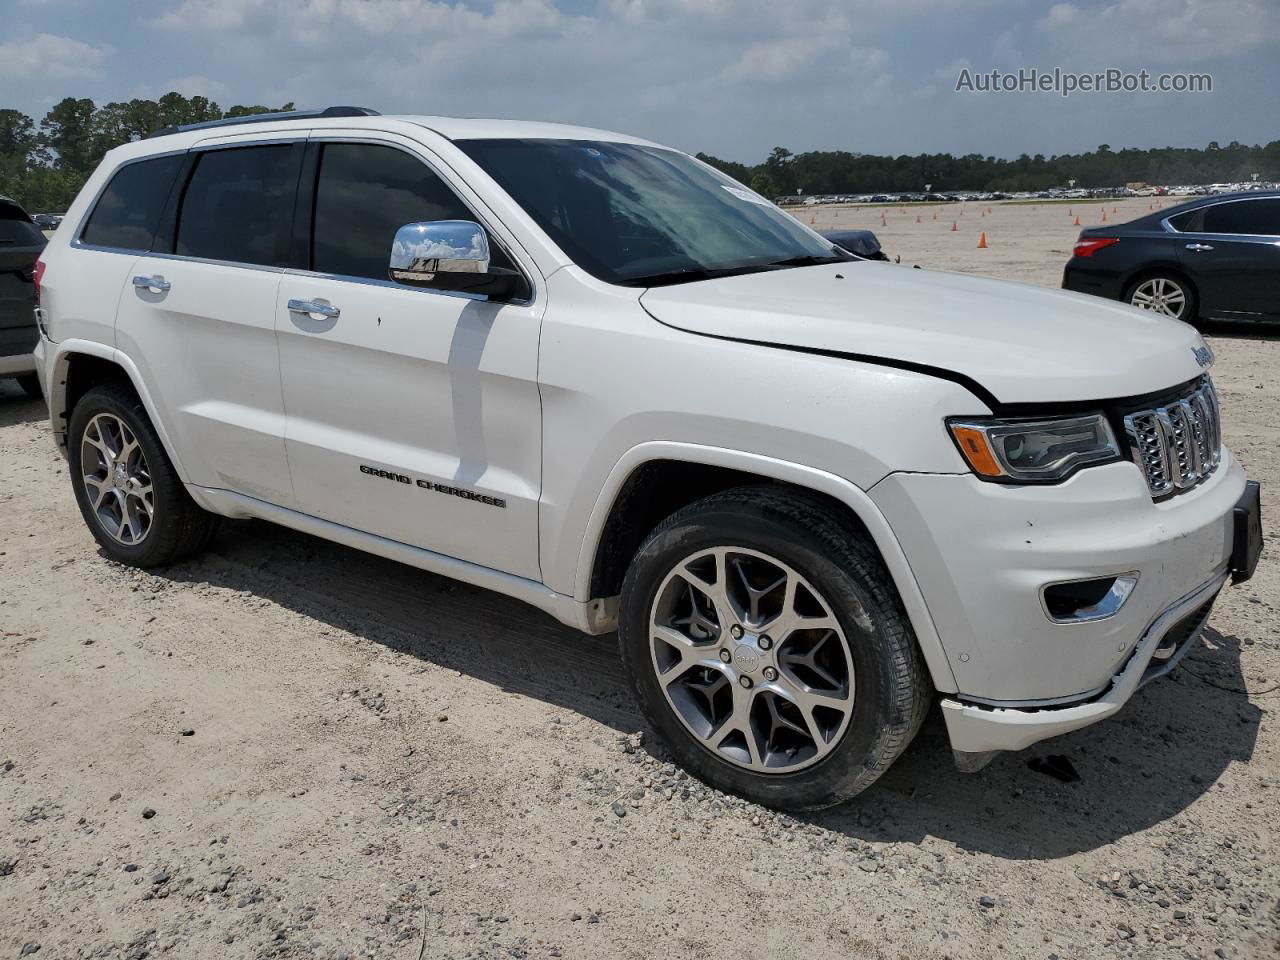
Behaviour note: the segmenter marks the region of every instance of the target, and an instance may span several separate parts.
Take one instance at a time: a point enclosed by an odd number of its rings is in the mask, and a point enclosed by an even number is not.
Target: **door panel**
[[[290,273],[281,284],[276,311],[283,388],[288,415],[286,446],[300,509],[323,519],[524,577],[538,578],[537,513],[541,468],[541,410],[536,375],[540,306],[505,305],[431,291]],[[289,300],[324,300],[340,311],[335,319],[289,311]]]
[[[398,285],[387,279],[391,252],[397,229],[409,222],[479,218],[409,140],[355,141],[337,136],[314,139],[308,146],[299,191],[294,270],[287,272],[277,296],[276,317],[287,422],[286,449],[301,510],[326,520],[520,576],[538,579],[537,515],[541,473],[541,409],[536,375],[541,305],[491,303],[476,297]],[[317,302],[333,316],[290,310],[290,301]],[[511,262],[496,242],[494,259]]]
[[[1280,238],[1256,237],[1227,237],[1219,234],[1197,233],[1180,235],[1182,246],[1180,257],[1200,292],[1202,314],[1216,316],[1244,315],[1273,316],[1280,314]]]
[[[275,300],[281,277],[278,271],[159,257],[136,258],[121,297],[116,329],[118,347],[134,359],[158,409],[166,416],[166,428],[192,483],[236,491],[282,506],[295,505],[283,444],[284,416],[274,324]],[[133,277],[163,278],[168,290],[134,286]]]
[[[1176,224],[1182,230],[1180,256],[1199,287],[1203,314],[1213,316],[1272,317],[1280,315],[1280,198],[1264,197],[1231,198],[1177,217]]]

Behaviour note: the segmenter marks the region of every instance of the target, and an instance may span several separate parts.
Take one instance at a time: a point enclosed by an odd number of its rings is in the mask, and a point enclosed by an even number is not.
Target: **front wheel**
[[[69,469],[77,501],[87,525],[107,555],[119,562],[139,567],[153,567],[173,562],[204,548],[215,530],[215,518],[194,504],[173,467],[140,400],[130,389],[116,383],[90,389],[76,404],[69,421],[68,438]]]
[[[643,544],[628,571],[621,596],[619,634],[623,663],[648,720],[670,745],[682,765],[705,782],[769,806],[795,810],[825,807],[858,794],[872,784],[910,743],[926,713],[930,691],[917,645],[888,574],[861,532],[833,518],[829,507],[805,496],[765,487],[727,491],[684,508],[659,526]]]

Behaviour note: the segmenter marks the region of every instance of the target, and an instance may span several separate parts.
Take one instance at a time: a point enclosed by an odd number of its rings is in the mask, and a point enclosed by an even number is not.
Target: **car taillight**
[[[1109,237],[1088,237],[1079,239],[1074,246],[1073,253],[1075,257],[1091,257],[1096,251],[1119,242],[1119,238]]]
[[[33,279],[35,300],[38,305],[40,299],[41,285],[46,266],[43,260],[37,260],[34,266],[33,275]]]

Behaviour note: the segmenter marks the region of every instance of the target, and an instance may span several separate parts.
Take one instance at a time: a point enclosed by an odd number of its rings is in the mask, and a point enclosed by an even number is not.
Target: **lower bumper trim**
[[[1089,701],[1036,707],[1002,707],[969,703],[953,698],[943,698],[942,706],[953,750],[960,754],[983,754],[995,751],[1019,750],[1039,741],[1090,725],[1118,712],[1141,685],[1169,672],[1193,646],[1207,620],[1215,598],[1229,575],[1224,571],[1170,606],[1151,623],[1136,646],[1133,655],[1107,688]],[[1157,650],[1180,633],[1167,659],[1152,662]]]

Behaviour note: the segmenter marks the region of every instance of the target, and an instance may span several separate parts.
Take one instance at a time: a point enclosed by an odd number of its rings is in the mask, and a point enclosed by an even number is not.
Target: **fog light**
[[[1120,575],[1047,584],[1041,590],[1042,606],[1049,619],[1056,623],[1076,623],[1100,620],[1116,615],[1131,594],[1139,579],[1138,572],[1129,572]]]

